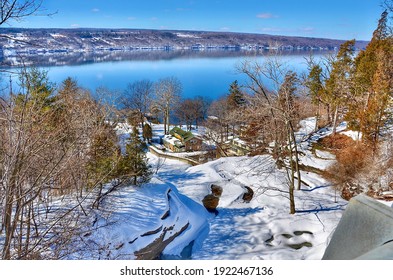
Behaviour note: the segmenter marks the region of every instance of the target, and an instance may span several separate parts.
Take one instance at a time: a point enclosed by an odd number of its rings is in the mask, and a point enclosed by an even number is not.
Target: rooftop
[[[195,137],[192,132],[188,131],[185,131],[178,127],[174,127],[170,132],[170,134],[176,137],[176,136],[180,137],[183,142],[186,142]]]

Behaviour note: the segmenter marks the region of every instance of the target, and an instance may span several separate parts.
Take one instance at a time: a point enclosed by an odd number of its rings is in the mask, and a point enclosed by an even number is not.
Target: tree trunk
[[[327,121],[329,125],[331,122],[331,108],[330,104],[328,104],[326,105],[327,115]]]
[[[290,121],[287,120],[285,126],[286,124],[287,135],[287,139],[289,146],[289,158],[290,166],[288,171],[288,167],[286,167],[288,179],[289,194],[290,206],[290,214],[295,214],[296,211],[295,206],[295,198],[294,194],[295,188],[295,182],[294,184],[295,178],[295,164],[293,160],[293,154],[292,145],[295,144],[296,146],[296,143],[292,143],[293,140],[292,135],[291,129],[291,125]]]
[[[321,114],[320,112],[321,108],[320,101],[318,101],[316,115],[316,121],[314,131],[318,131],[319,127],[320,119],[320,114]]]
[[[8,186],[6,193],[5,204],[4,221],[5,237],[4,246],[3,244],[2,259],[5,260],[9,260],[11,256],[10,251],[11,244],[13,235],[12,228],[12,213],[14,198],[14,188]]]
[[[167,118],[166,122],[167,126],[167,129],[166,130],[168,134],[170,130],[170,124],[169,120],[170,120],[169,116],[170,112],[169,114],[169,109],[168,107],[166,114],[166,118]]]
[[[164,135],[167,135],[167,119],[166,110],[164,113]]]
[[[290,205],[290,214],[294,214],[296,213],[295,202],[294,191],[294,187],[293,182],[291,182],[289,187]]]
[[[297,186],[297,190],[301,190],[301,175],[299,165],[299,158],[297,145],[293,126],[291,122],[289,122],[291,136],[293,141],[294,149],[295,153],[294,158],[295,156],[295,167],[297,175],[298,182]]]
[[[336,106],[335,109],[334,113],[333,126],[333,135],[337,134],[336,133],[337,128],[338,114],[338,106]]]

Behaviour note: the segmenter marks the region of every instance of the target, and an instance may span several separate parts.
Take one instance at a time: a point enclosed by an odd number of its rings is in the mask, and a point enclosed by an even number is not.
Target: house
[[[201,150],[203,140],[200,137],[196,136],[191,132],[182,130],[182,129],[178,127],[174,127],[170,132],[170,135],[165,135],[162,140],[165,147],[169,149],[174,152],[188,152],[197,151]]]
[[[251,151],[251,149],[249,145],[244,141],[238,137],[232,137],[234,136],[230,137],[229,137],[227,142],[225,144],[226,150],[228,155],[231,156],[241,156],[248,155]]]

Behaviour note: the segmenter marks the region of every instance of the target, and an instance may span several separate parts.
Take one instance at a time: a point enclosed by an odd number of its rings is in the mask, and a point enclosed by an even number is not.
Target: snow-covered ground
[[[159,158],[152,154],[148,153],[149,162],[155,172],[153,180],[140,188],[130,187],[115,193],[106,199],[98,212],[97,230],[87,239],[97,248],[103,249],[90,258],[129,259],[137,258],[133,254],[159,237],[163,232],[158,230],[176,224],[175,228],[165,238],[173,234],[188,223],[191,225],[168,245],[163,253],[167,256],[180,256],[184,248],[195,239],[191,259],[268,259],[272,260],[305,259],[321,259],[331,235],[339,221],[347,203],[336,194],[327,181],[315,173],[302,172],[302,190],[295,190],[296,214],[290,215],[286,171],[277,169],[272,158],[268,156],[222,158],[211,162],[193,167],[179,161]],[[320,131],[307,139],[315,124],[313,118],[302,122],[297,137],[302,154],[302,164],[324,169],[334,161],[333,155],[323,151],[312,151],[311,142],[329,134],[328,130]],[[202,205],[203,198],[211,192],[211,184],[219,185],[224,189],[219,202],[217,215],[207,212]],[[254,191],[254,197],[248,204],[241,199],[248,186]],[[161,219],[171,207],[171,216],[169,220]],[[161,135],[161,126],[156,126],[154,137]],[[123,127],[118,134],[128,133],[130,129]],[[167,199],[169,188],[171,195],[170,204]],[[145,236],[146,232],[157,232]],[[181,255],[188,259],[190,255]]]
[[[202,165],[192,167],[186,164],[171,160],[159,161],[154,155],[149,155],[150,161],[153,166],[160,164],[157,175],[162,181],[170,182],[178,188],[179,192],[201,204],[204,197],[209,194],[211,183],[223,187],[223,193],[220,199],[217,216],[210,214],[210,232],[200,249],[193,253],[192,259],[321,259],[331,235],[339,221],[347,203],[336,194],[327,181],[315,173],[307,172],[302,172],[302,189],[295,192],[297,214],[289,215],[289,202],[286,175],[283,170],[277,170],[271,156],[222,158]],[[303,154],[301,160],[304,165],[309,165],[321,169],[327,168],[334,160],[333,155],[323,151],[312,151],[310,143],[317,138],[300,143]],[[298,135],[299,142],[312,131],[315,124],[313,119],[309,119],[302,122]],[[252,188],[254,192],[254,197],[250,203],[243,202],[242,197],[245,192],[245,186]],[[316,137],[328,135],[330,131],[320,131]],[[339,130],[344,130],[343,125]]]
[[[210,221],[210,232],[202,247],[193,254],[192,259],[321,259],[331,234],[338,222],[346,205],[345,201],[338,199],[335,203],[335,195],[328,182],[313,173],[303,173],[302,176],[309,186],[303,186],[302,190],[295,192],[297,213],[290,216],[285,173],[274,168],[274,164],[270,157],[266,156],[252,157],[223,158],[203,165],[192,167],[173,161],[168,160],[157,173],[161,179],[171,181],[182,193],[200,203],[206,194],[210,194],[210,187],[212,183],[223,187],[223,193],[219,203],[217,216],[211,214]],[[242,196],[245,191],[244,186],[250,186],[254,191],[254,199],[249,203],[243,202]],[[155,158],[151,157],[152,163]],[[302,247],[295,249],[291,247]]]
[[[211,260],[255,260],[259,259],[272,260],[303,260],[321,259],[331,236],[340,219],[347,204],[332,188],[329,182],[316,173],[302,171],[302,188],[295,191],[296,214],[291,215],[289,209],[287,176],[284,170],[277,169],[274,161],[270,155],[221,158],[198,166],[191,166],[180,161],[160,158],[148,152],[148,159],[154,173],[150,182],[139,187],[128,186],[112,193],[103,200],[98,210],[94,210],[84,234],[78,242],[84,248],[67,257],[73,259],[136,259],[140,250],[160,239],[164,242],[173,239],[164,249],[162,258],[185,258]],[[323,129],[310,135],[315,125],[315,119],[310,118],[301,122],[300,128],[296,135],[300,151],[302,164],[324,170],[334,161],[334,156],[326,151],[314,150],[312,143],[332,132],[328,129]],[[209,213],[203,206],[202,199],[211,193],[211,184],[222,186],[223,191],[218,206],[218,214]],[[131,128],[125,126],[118,126],[118,133],[124,143]],[[254,191],[253,199],[249,202],[243,201],[243,194],[247,191],[246,186]],[[345,130],[345,124],[341,124],[338,129],[341,132]],[[155,131],[155,137],[162,133]]]
[[[340,219],[347,204],[332,188],[329,182],[316,173],[302,171],[302,189],[295,191],[296,214],[290,215],[289,206],[287,176],[284,170],[277,169],[274,160],[268,155],[223,158],[196,166],[192,166],[180,161],[160,158],[148,152],[148,159],[154,173],[152,180],[141,187],[129,186],[114,192],[105,198],[92,217],[88,233],[81,237],[83,249],[68,257],[74,259],[136,259],[140,257],[140,251],[158,240],[171,241],[165,248],[162,258],[185,258],[211,260],[219,259],[226,260],[242,259],[247,260],[258,259],[281,260],[321,259],[331,236]],[[296,135],[301,155],[301,164],[324,170],[334,161],[334,156],[326,151],[315,150],[311,144],[330,133],[329,128],[310,134],[315,125],[315,119],[303,120]],[[211,193],[211,184],[220,185],[223,190],[217,210],[218,214],[209,213],[203,206],[202,199]],[[131,127],[119,126],[117,130],[123,145],[127,139]],[[254,191],[253,199],[249,202],[243,201],[243,194],[247,191],[246,186]],[[161,136],[163,127],[158,125],[153,127],[155,137]],[[339,131],[345,131],[345,124],[341,124]]]

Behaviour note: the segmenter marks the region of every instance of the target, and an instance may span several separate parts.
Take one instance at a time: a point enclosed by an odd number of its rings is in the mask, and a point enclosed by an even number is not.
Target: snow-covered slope
[[[139,188],[131,186],[110,194],[96,212],[96,218],[89,234],[83,237],[83,242],[86,246],[84,251],[78,251],[78,255],[74,255],[73,258],[94,259],[139,259],[156,258],[163,249],[165,255],[180,255],[185,247],[193,242],[193,250],[197,250],[209,231],[208,218],[208,212],[201,206],[178,192],[174,186],[153,178],[150,183]]]
[[[295,192],[297,213],[293,215],[289,215],[289,204],[285,173],[274,168],[274,163],[270,157],[266,156],[252,157],[224,158],[202,165],[186,169],[183,176],[176,178],[171,178],[178,187],[179,191],[201,203],[204,196],[208,194],[212,183],[223,186],[223,193],[218,208],[218,215],[210,219],[211,225],[211,230],[202,248],[193,254],[193,259],[320,259],[326,247],[329,236],[337,224],[347,203],[339,198],[336,203],[334,192],[326,181],[315,174],[303,172],[303,178],[309,186],[303,185],[302,190]],[[249,203],[243,202],[242,196],[245,191],[244,186],[251,187],[254,191],[254,199]]]
[[[289,215],[289,206],[287,178],[285,171],[277,169],[273,160],[270,156],[222,158],[202,165],[191,167],[185,164],[174,161],[167,160],[158,173],[159,177],[176,185],[180,192],[202,204],[203,198],[210,192],[211,183],[222,187],[223,191],[218,207],[218,215],[210,218],[210,232],[201,249],[195,252],[192,257],[196,259],[321,259],[329,241],[329,237],[336,227],[347,204],[331,187],[330,183],[317,174],[310,172],[302,172],[302,189],[295,191],[296,215]],[[304,155],[301,159],[303,164],[315,166],[321,169],[328,167],[334,160],[331,155],[319,153],[317,158],[312,151],[310,143],[315,139],[309,139],[302,142],[315,126],[315,120],[309,119],[301,123],[301,127],[297,135],[300,147]],[[245,186],[250,187],[254,192],[254,196],[250,203],[245,203],[241,198],[246,191]],[[328,133],[319,132],[314,138],[322,137]],[[150,156],[150,160],[153,165],[157,162],[157,158]]]
[[[96,213],[97,218],[90,235],[84,237],[87,254],[78,257],[93,259],[124,259],[151,258],[151,251],[162,249],[165,258],[220,259],[321,259],[326,248],[330,237],[340,219],[347,202],[343,200],[336,194],[327,181],[317,174],[310,172],[302,171],[302,189],[295,191],[296,215],[289,215],[289,206],[287,176],[284,170],[277,169],[274,160],[268,155],[249,157],[235,157],[223,158],[194,167],[176,160],[160,159],[148,152],[149,162],[156,173],[151,182],[140,188],[130,187],[111,194],[104,202]],[[328,131],[320,131],[309,138],[305,138],[314,126],[312,118],[301,123],[297,136],[302,153],[302,163],[324,169],[335,160],[332,155],[311,149],[311,142],[329,133]],[[223,191],[218,207],[218,215],[208,213],[202,205],[203,198],[211,193],[211,184],[222,186]],[[243,194],[247,191],[246,186],[254,191],[253,199],[248,203],[243,201]]]

